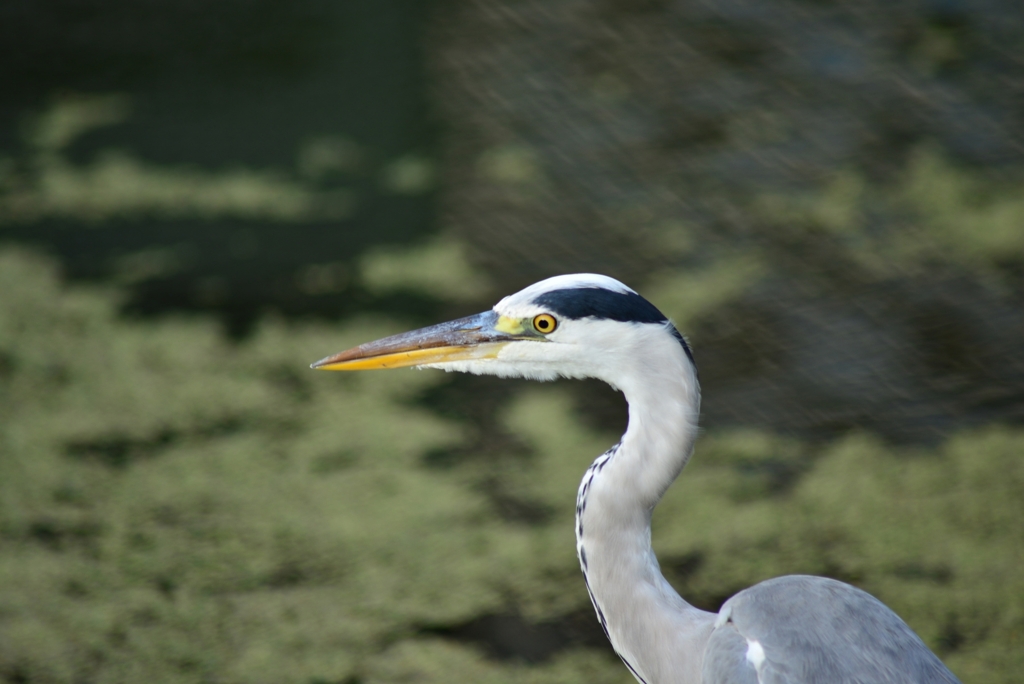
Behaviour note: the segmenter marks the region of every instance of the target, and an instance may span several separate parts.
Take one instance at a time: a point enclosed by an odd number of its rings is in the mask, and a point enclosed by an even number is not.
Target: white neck
[[[702,653],[716,615],[691,607],[672,589],[661,573],[649,541],[652,510],[688,460],[696,438],[699,407],[699,388],[693,367],[679,349],[655,360],[658,372],[626,374],[645,379],[634,384],[617,383],[629,402],[629,426],[619,445],[597,459],[585,475],[580,488],[577,510],[577,541],[580,558],[592,599],[613,646],[639,680],[648,684],[664,684],[668,682],[699,683],[702,661],[686,654]]]

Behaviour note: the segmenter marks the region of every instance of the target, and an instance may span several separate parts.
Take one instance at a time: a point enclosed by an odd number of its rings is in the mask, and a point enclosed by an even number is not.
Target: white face
[[[579,289],[600,289],[622,294],[636,294],[632,289],[609,277],[592,274],[577,274],[555,277],[539,282],[501,300],[492,310],[500,316],[496,327],[505,332],[524,335],[529,338],[505,343],[492,358],[465,360],[428,364],[423,367],[508,377],[523,377],[536,380],[551,380],[558,377],[602,379],[615,387],[621,387],[626,377],[635,375],[638,370],[655,371],[643,367],[653,349],[666,347],[678,356],[680,346],[664,323],[639,323],[592,317],[569,318],[556,310],[535,302],[546,293]]]

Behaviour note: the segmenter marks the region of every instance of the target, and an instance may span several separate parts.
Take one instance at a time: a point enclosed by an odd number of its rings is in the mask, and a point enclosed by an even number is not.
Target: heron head
[[[672,372],[663,365],[669,360],[692,366],[692,356],[686,342],[671,323],[655,306],[616,279],[594,274],[572,274],[545,279],[501,300],[490,311],[371,342],[317,361],[311,368],[327,370],[359,370],[413,366],[474,373],[545,380],[560,377],[596,377],[617,387],[638,374]]]

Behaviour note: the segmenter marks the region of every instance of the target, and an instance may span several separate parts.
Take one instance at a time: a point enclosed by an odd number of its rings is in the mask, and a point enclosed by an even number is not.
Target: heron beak
[[[312,369],[346,371],[397,368],[463,360],[495,358],[502,347],[510,342],[531,337],[518,321],[503,317],[492,310],[480,314],[373,341],[325,358],[310,365]]]

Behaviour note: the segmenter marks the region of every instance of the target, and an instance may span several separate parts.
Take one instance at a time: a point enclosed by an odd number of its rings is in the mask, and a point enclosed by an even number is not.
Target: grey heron
[[[689,460],[698,432],[700,389],[692,354],[686,340],[656,307],[619,281],[592,273],[552,277],[502,299],[491,311],[367,343],[311,364],[319,370],[358,370],[412,366],[529,379],[599,378],[624,394],[629,406],[628,428],[619,443],[597,458],[585,473],[576,500],[577,555],[598,619],[617,653],[638,681],[645,684],[951,683],[959,681],[898,616],[877,599],[862,590],[829,578],[795,575],[771,579],[744,590],[727,600],[716,614],[697,609],[685,601],[664,578],[650,543],[652,510]]]

